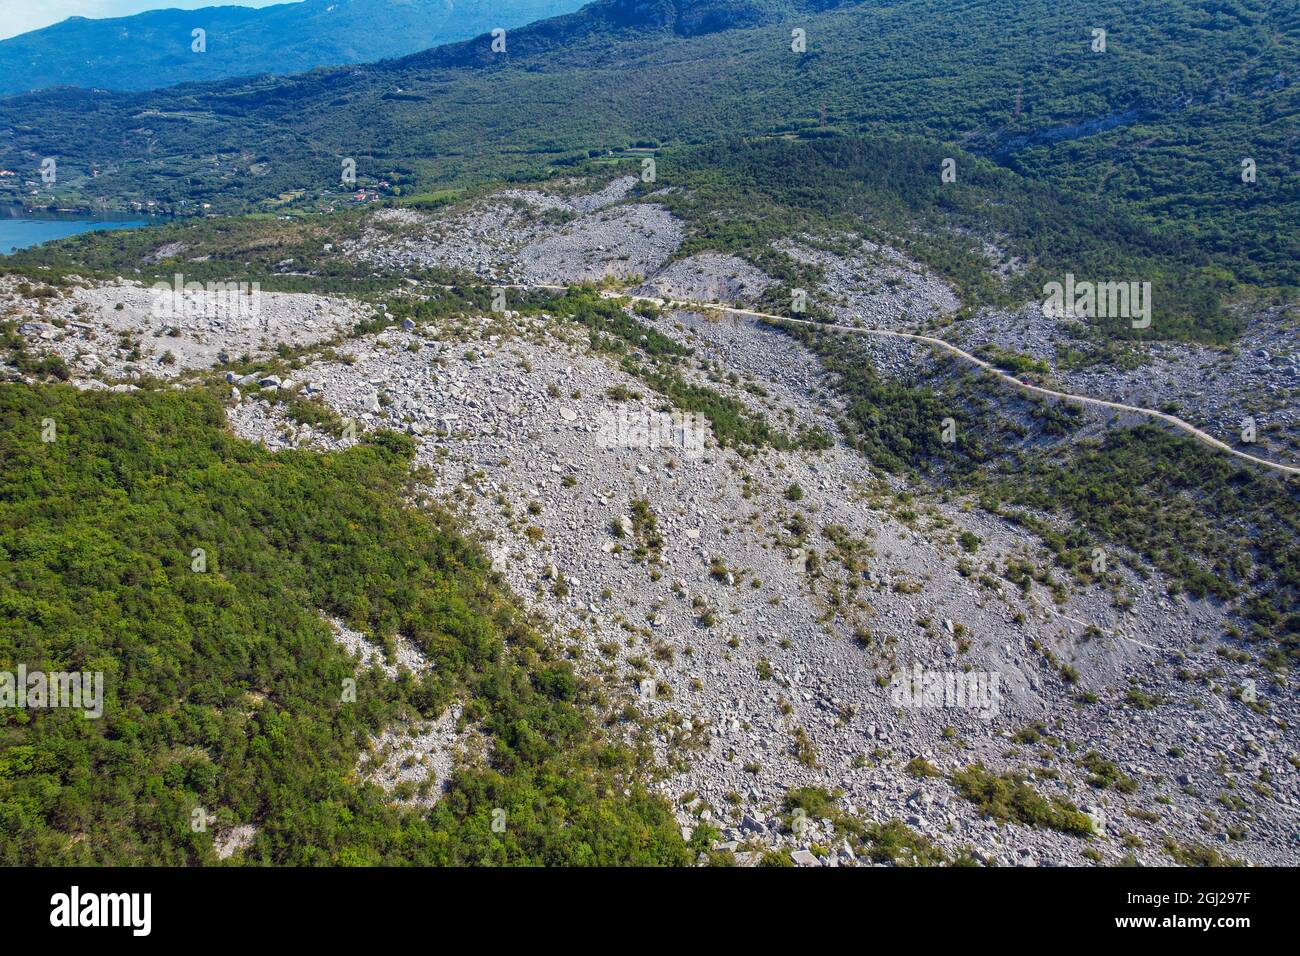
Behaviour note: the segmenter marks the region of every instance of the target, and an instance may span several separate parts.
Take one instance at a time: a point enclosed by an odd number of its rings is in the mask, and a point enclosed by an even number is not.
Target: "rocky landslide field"
[[[415,499],[435,498],[461,514],[519,598],[549,622],[553,639],[606,688],[620,731],[650,739],[658,759],[656,781],[687,831],[708,822],[741,864],[781,848],[800,866],[861,864],[831,822],[842,814],[878,824],[897,819],[948,857],[1001,865],[1162,864],[1217,854],[1256,864],[1296,864],[1300,842],[1300,767],[1294,682],[1215,652],[1227,618],[1215,602],[1167,597],[1160,576],[1117,571],[1117,590],[1008,580],[1009,565],[1051,572],[1050,559],[1031,535],[964,502],[883,474],[853,448],[739,451],[721,446],[701,422],[672,417],[655,391],[590,346],[587,331],[568,320],[513,311],[351,334],[378,307],[341,298],[264,293],[254,316],[194,299],[184,316],[156,314],[150,290],[135,284],[84,285],[63,297],[39,298],[4,279],[0,303],[33,353],[61,355],[78,387],[132,389],[144,374],[185,382],[244,358],[267,369],[227,375],[229,424],[237,434],[272,447],[341,447],[372,428],[395,428],[415,435],[427,480]],[[560,284],[611,278],[665,299],[752,301],[770,281],[750,264],[719,254],[673,259],[686,231],[654,198],[629,201],[630,178],[593,192],[514,190],[440,213],[381,210],[349,253],[386,268],[457,267],[492,283]],[[817,359],[765,325],[680,307],[640,320],[694,350],[685,374],[792,433],[802,424],[837,435],[837,400]],[[1282,395],[1261,417],[1294,425],[1293,379],[1295,350],[1264,330],[1226,357],[1180,347],[1153,348],[1150,369],[1063,374],[1058,380],[1100,397],[1154,402],[1175,394],[1210,423],[1237,417],[1237,402]],[[843,259],[791,241],[787,254],[822,260],[828,280],[817,294],[844,320],[907,330],[932,324],[957,304],[947,287],[897,254],[875,247]],[[428,726],[392,728],[361,768],[387,787],[420,776],[433,800],[454,759],[481,759],[485,743],[450,715]],[[959,329],[963,346],[985,341],[1053,361],[1056,351],[1045,318],[1026,315],[980,315]],[[336,626],[341,646],[390,670],[425,665],[408,644],[387,658],[370,637]],[[287,414],[293,397],[321,402],[352,428],[301,425]],[[929,350],[896,341],[878,350],[883,374],[929,360]],[[831,796],[806,817],[789,814],[791,791],[817,787]],[[269,370],[278,346],[304,349],[301,365],[290,373]],[[1006,777],[995,801],[987,777],[950,777],[975,763]],[[904,691],[918,671],[948,685],[918,698]],[[1251,681],[1266,710],[1232,693]]]

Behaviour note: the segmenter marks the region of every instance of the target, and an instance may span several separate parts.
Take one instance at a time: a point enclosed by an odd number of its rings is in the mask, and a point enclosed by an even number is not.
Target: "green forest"
[[[436,507],[409,507],[411,439],[382,431],[344,453],[268,452],[228,435],[221,406],[203,391],[109,394],[5,383],[0,393],[0,666],[104,672],[107,698],[102,720],[85,719],[79,711],[4,708],[0,719],[0,864],[213,864],[213,832],[234,824],[254,824],[258,833],[242,859],[264,864],[682,864],[691,859],[667,804],[644,790],[640,756],[602,736],[593,691],[549,647],[491,575],[486,560]],[[382,790],[359,781],[355,766],[367,735],[398,721],[437,716],[455,698],[492,743],[485,765],[460,766],[443,797],[427,815],[395,806]],[[377,639],[401,632],[433,662],[428,674],[388,682],[378,670],[357,674],[356,702],[343,702],[342,686],[355,665],[334,642],[321,613],[334,615]],[[201,807],[217,821],[205,832],[192,832],[190,815]],[[193,570],[193,550],[205,551],[206,571]],[[505,832],[491,828],[496,808],[505,811]]]
[[[915,139],[876,136],[797,140],[743,140],[669,153],[662,165],[664,183],[684,187],[664,197],[665,204],[694,227],[678,256],[714,249],[746,256],[774,276],[793,284],[805,279],[794,262],[771,251],[773,241],[803,233],[856,235],[898,248],[952,281],[967,305],[1013,305],[1041,298],[1042,285],[1072,272],[1082,275],[1138,277],[1153,283],[1155,304],[1151,330],[1135,331],[1125,319],[1107,318],[1088,323],[1097,338],[1155,337],[1223,342],[1240,333],[1240,319],[1222,305],[1234,286],[1219,262],[1146,225],[1120,206],[1102,202],[1082,208],[1043,184],[1023,180],[986,160],[960,153],[957,182],[942,183],[938,171],[953,151]],[[994,235],[1028,266],[1009,281],[1000,281],[980,238]],[[772,296],[769,304],[788,310],[789,296]]]
[[[1136,6],[1116,0],[885,2],[811,3],[698,1],[676,23],[656,6],[602,0],[570,16],[512,32],[510,55],[491,58],[476,40],[384,63],[125,95],[63,89],[0,101],[0,123],[14,133],[0,148],[0,163],[21,171],[38,169],[41,157],[60,157],[60,201],[153,199],[174,212],[193,213],[206,201],[220,211],[280,208],[286,201],[340,203],[351,190],[338,182],[341,160],[356,158],[359,185],[412,196],[444,187],[558,174],[585,160],[636,143],[671,146],[720,144],[738,135],[804,137],[906,135],[991,160],[1023,181],[1048,186],[1062,198],[1030,213],[1046,223],[1055,218],[1105,220],[1107,207],[1122,207],[1157,252],[1176,249],[1223,280],[1263,288],[1296,286],[1300,177],[1294,131],[1300,10],[1285,0],[1156,0]],[[793,24],[807,30],[807,52],[790,50]],[[1093,28],[1107,29],[1105,51],[1094,51]],[[1245,159],[1255,164],[1254,182],[1242,181]]]
[[[712,251],[742,257],[774,280],[751,309],[789,317],[792,288],[843,288],[774,246],[795,238],[847,258],[885,244],[946,281],[961,304],[919,327],[1036,381],[1074,362],[1134,369],[1153,340],[1203,344],[1207,373],[1249,348],[1271,376],[1252,398],[1272,414],[1297,395],[1290,378],[1300,268],[1300,6],[1292,0],[598,0],[574,14],[510,31],[509,54],[491,55],[481,38],[382,62],[130,93],[60,88],[0,100],[1,203],[105,209],[148,203],[164,220],[145,229],[90,233],[0,258],[16,306],[0,323],[8,365],[0,390],[0,670],[102,671],[107,692],[102,719],[73,710],[0,707],[0,865],[684,866],[728,857],[712,824],[684,833],[663,795],[647,726],[526,611],[448,505],[422,497],[431,483],[409,435],[376,430],[345,451],[269,450],[230,432],[222,376],[304,370],[316,360],[355,363],[348,340],[407,323],[432,365],[454,345],[476,362],[521,329],[544,328],[635,378],[597,394],[706,417],[723,464],[742,474],[762,448],[815,458],[841,441],[862,455],[913,523],[925,495],[1017,525],[1044,546],[1034,564],[951,522],[944,534],[972,587],[1043,584],[1065,601],[1064,581],[1105,587],[1119,610],[1129,592],[1092,559],[1099,546],[1137,577],[1157,573],[1169,593],[1226,604],[1232,623],[1205,638],[1280,675],[1300,661],[1300,486],[1154,426],[1092,421],[1079,409],[1010,390],[940,353],[893,340],[885,362],[873,336],[836,334],[825,296],[796,322],[767,321],[808,362],[764,390],[762,354],[725,369],[741,339],[714,353],[674,309],[618,297],[648,277],[510,291],[509,311],[482,344],[463,331],[491,310],[489,280],[542,273],[523,259],[497,271],[494,224],[482,225],[458,268],[406,267],[399,241],[435,246],[445,230],[409,210],[464,212],[506,184],[544,185],[569,198],[656,164],[622,201],[662,203],[683,228],[669,263]],[[135,364],[90,366],[70,328],[102,334],[70,292],[81,283],[167,280],[182,270],[188,282],[239,278],[272,291],[348,296],[359,311],[331,340],[227,356],[172,389],[146,375],[131,394],[71,388],[73,376],[132,374]],[[485,754],[458,763],[438,801],[424,810],[401,801],[362,772],[371,739],[457,709],[488,745]],[[978,343],[978,309],[1020,309],[1065,276],[1153,285],[1151,328],[1116,317],[1058,327],[1069,341]],[[1088,808],[1040,794],[1024,774],[971,764],[946,774],[956,793],[994,819],[1091,836]],[[849,819],[831,792],[808,785],[786,794],[785,811],[812,813],[875,862],[965,862],[902,824]],[[387,648],[401,634],[431,662],[423,674],[359,668],[334,637],[331,617]],[[582,214],[583,202],[528,204],[513,196],[521,248]],[[634,498],[627,551],[654,564],[673,528]],[[305,391],[263,392],[288,419],[337,433],[337,413]],[[823,502],[804,473],[779,478],[780,507],[799,516]],[[812,403],[843,400],[826,428],[803,425],[789,396]],[[251,824],[253,841],[226,862],[216,855],[220,835]],[[46,157],[58,158],[58,184],[26,187]],[[1110,381],[1098,397],[1142,403]],[[1090,750],[1098,779],[1120,771]],[[356,160],[357,182],[339,181],[345,161]],[[806,30],[807,50],[791,48],[793,27]],[[576,258],[608,264],[575,241]]]

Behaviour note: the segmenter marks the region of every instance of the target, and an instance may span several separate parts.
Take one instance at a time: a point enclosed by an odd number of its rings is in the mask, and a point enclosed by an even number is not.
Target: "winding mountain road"
[[[1025,382],[945,340],[932,336],[879,329],[871,329],[790,318],[722,304],[679,299],[666,299],[608,291],[603,291],[602,296],[651,303],[663,308],[669,306],[727,313],[750,317],[770,322],[796,324],[848,334],[870,335],[925,343],[945,351],[983,370],[989,375],[1025,392],[1061,401],[1140,415],[1161,421],[1188,434],[1203,445],[1259,466],[1290,476],[1300,476],[1300,466],[1285,464],[1242,452],[1178,417],[1161,411],[1046,388]],[[545,285],[512,285],[504,288],[568,291],[566,286]]]
[[[1293,476],[1300,475],[1300,467],[1264,459],[1238,450],[1180,418],[1161,411],[1046,388],[1025,382],[989,363],[940,338],[918,334],[831,324],[780,316],[713,303],[685,302],[674,299],[673,303],[681,303],[689,307],[725,312],[771,321],[802,325],[844,333],[870,335],[921,342],[944,350],[964,361],[983,369],[990,375],[1026,392],[1078,404],[1137,414],[1160,420],[1187,433],[1206,446],[1263,467]],[[663,300],[637,296],[625,296],[631,299],[664,304]]]

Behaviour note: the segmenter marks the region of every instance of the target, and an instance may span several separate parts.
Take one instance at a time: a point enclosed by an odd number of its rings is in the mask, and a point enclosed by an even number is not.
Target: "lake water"
[[[0,255],[7,255],[16,251],[53,240],[95,230],[136,228],[150,223],[146,218],[102,217],[73,214],[62,216],[39,217],[7,215],[0,209]]]

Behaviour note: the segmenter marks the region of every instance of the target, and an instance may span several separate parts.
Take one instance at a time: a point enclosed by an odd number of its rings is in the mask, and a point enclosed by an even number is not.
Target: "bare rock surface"
[[[1123,604],[1102,589],[1069,589],[1062,603],[1037,584],[1024,591],[1004,576],[1008,560],[1050,564],[1036,542],[1020,529],[955,502],[900,506],[905,484],[881,478],[859,454],[841,446],[822,453],[764,451],[744,458],[711,442],[698,455],[680,447],[622,446],[608,441],[610,417],[651,415],[643,385],[586,348],[584,335],[560,325],[521,319],[514,335],[485,320],[474,348],[437,341],[428,329],[388,332],[352,343],[358,361],[349,366],[325,363],[306,370],[333,408],[364,425],[411,430],[421,444],[417,458],[438,476],[427,491],[477,527],[501,575],[528,604],[547,615],[580,664],[634,704],[655,731],[666,794],[679,806],[684,828],[712,822],[740,855],[768,848],[805,849],[830,834],[817,820],[797,836],[780,822],[785,794],[808,785],[839,793],[843,807],[878,822],[898,817],[954,855],[968,848],[1004,864],[1086,863],[1085,849],[1112,863],[1131,853],[1148,864],[1161,862],[1164,837],[1204,844],[1203,815],[1227,782],[1272,767],[1270,797],[1237,790],[1250,805],[1250,834],[1222,850],[1260,862],[1293,859],[1297,800],[1293,739],[1284,729],[1295,701],[1283,685],[1259,685],[1275,708],[1267,717],[1226,696],[1225,689],[1255,676],[1212,652],[1226,619],[1214,604],[1166,597],[1159,579],[1123,578]],[[725,367],[762,381],[766,399],[735,388],[776,421],[829,423],[834,411],[816,361],[761,325],[678,312],[657,323]],[[942,779],[916,779],[906,768],[919,756],[943,774],[973,763],[1025,773],[1034,788],[1092,812],[1105,836],[1097,840],[985,820]],[[894,688],[919,668],[925,673],[998,675],[996,708],[900,705]],[[274,406],[253,399],[232,419],[242,434],[272,443],[283,440]],[[1112,763],[1137,786],[1134,793],[1095,788],[1080,761],[1089,752]],[[964,529],[980,540],[972,556],[956,540]],[[637,501],[648,503],[653,531],[638,516]],[[1210,685],[1178,676],[1218,672]],[[612,403],[610,389],[644,398]]]
[[[807,241],[786,241],[775,244],[775,248],[796,260],[823,269],[826,277],[817,291],[809,290],[813,301],[828,308],[840,323],[901,331],[916,331],[919,327],[959,308],[960,301],[948,284],[899,251],[864,240],[854,240],[858,250],[847,256],[821,248]]]
[[[284,393],[324,403],[363,433],[384,427],[409,432],[431,477],[420,492],[463,516],[506,583],[551,625],[552,639],[609,692],[614,733],[649,733],[661,768],[655,784],[673,803],[685,831],[710,823],[741,863],[782,848],[800,865],[855,865],[852,850],[832,843],[828,820],[791,830],[783,802],[798,787],[824,788],[840,810],[871,822],[900,820],[947,853],[1010,866],[1168,861],[1164,841],[1204,846],[1253,863],[1296,864],[1300,838],[1296,679],[1217,652],[1229,618],[1220,604],[1169,596],[1160,575],[1115,571],[1111,590],[1068,582],[1025,529],[917,482],[888,476],[842,442],[826,450],[730,449],[667,410],[666,400],[591,345],[586,329],[554,318],[509,313],[353,336],[336,352],[311,355],[289,380],[267,373],[233,385],[227,408],[233,431],[272,448],[341,448],[352,442],[287,420]],[[624,203],[618,187],[593,194],[511,192],[441,218],[401,211],[376,225],[358,250],[378,263],[466,267],[485,278],[644,275],[649,283],[752,294],[763,279],[718,255],[667,264],[683,233],[655,203]],[[640,320],[695,350],[681,374],[758,414],[786,434],[815,425],[836,436],[840,406],[819,360],[768,326],[684,310]],[[125,285],[78,290],[70,300],[18,301],[12,283],[0,287],[31,328],[21,333],[34,349],[68,356],[81,387],[129,387],[133,371],[117,340],[124,327],[141,334],[146,291]],[[820,262],[830,279],[821,293],[846,319],[903,330],[940,320],[952,305],[948,288],[882,248],[845,259],[801,243],[785,250]],[[486,747],[453,707],[438,720],[393,727],[375,741],[362,769],[399,799],[429,805],[456,761],[480,759]],[[217,364],[220,352],[326,340],[350,328],[367,308],[312,296],[282,296],[273,332],[182,327],[172,375]],[[1093,838],[991,820],[958,793],[946,774],[975,763],[1019,775],[1043,797],[1066,799],[1090,815]],[[934,360],[928,348],[878,339],[863,354],[882,374],[904,379]],[[398,641],[390,655],[336,622],[336,639],[364,664],[376,663],[390,676],[422,662]],[[985,682],[975,701],[905,693],[916,674]],[[1241,369],[1275,369],[1279,343],[1266,337]],[[1016,347],[1040,349],[1033,326]],[[1038,572],[1013,584],[1012,564]],[[1013,324],[987,328],[1010,338]]]
[[[744,304],[752,303],[772,284],[772,280],[761,271],[738,257],[714,253],[702,253],[688,258],[672,261],[654,273],[641,285],[631,290],[634,294],[667,299]]]
[[[525,246],[517,252],[525,282],[563,284],[599,280],[609,277],[625,278],[648,275],[661,267],[680,244],[684,235],[676,219],[661,205],[646,203],[621,205],[594,213],[574,221],[557,234],[545,236]]]
[[[18,333],[42,352],[60,356],[76,374],[99,379],[137,380],[143,376],[171,379],[191,370],[210,368],[246,356],[263,359],[281,345],[296,347],[322,342],[347,331],[373,310],[349,300],[312,295],[262,292],[247,284],[242,288],[176,292],[173,286],[164,291],[136,283],[77,286],[65,296],[35,300],[23,296],[16,281],[0,279],[0,314],[23,314]]]
[[[1087,354],[1093,346],[1080,338],[1076,322],[1043,315],[1041,307],[1031,305],[1015,312],[984,310],[944,334],[967,348],[986,343],[1043,361],[1050,367],[1052,380],[1066,391],[1152,408],[1171,408],[1181,417],[1240,450],[1287,463],[1300,462],[1300,320],[1275,309],[1252,317],[1241,337],[1229,348],[1174,342],[1134,343],[1132,367],[1118,367],[1113,361],[1065,363],[1062,353]]]

